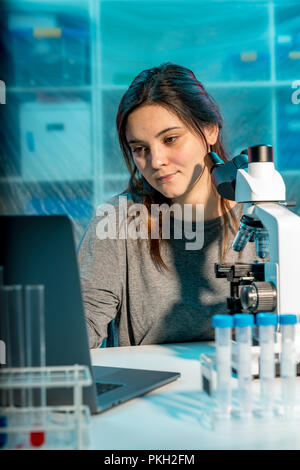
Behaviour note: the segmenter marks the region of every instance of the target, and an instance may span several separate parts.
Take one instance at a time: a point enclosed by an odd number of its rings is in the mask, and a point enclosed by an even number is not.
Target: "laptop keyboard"
[[[107,392],[117,388],[123,386],[123,384],[119,384],[105,383],[98,382],[94,383],[96,384],[97,395],[99,395]]]

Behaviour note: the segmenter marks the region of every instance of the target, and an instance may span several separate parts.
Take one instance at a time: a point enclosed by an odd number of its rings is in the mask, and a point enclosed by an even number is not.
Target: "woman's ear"
[[[211,124],[205,128],[204,131],[208,145],[214,145],[216,142],[218,138],[219,132],[219,128],[217,124]]]

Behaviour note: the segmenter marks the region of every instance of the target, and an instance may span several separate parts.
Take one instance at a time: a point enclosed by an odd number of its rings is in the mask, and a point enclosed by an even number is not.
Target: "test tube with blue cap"
[[[252,328],[254,325],[254,319],[252,314],[234,314],[234,324],[236,333],[236,337],[238,362],[238,387],[240,411],[240,417],[247,419],[251,417],[252,409],[252,362],[251,358],[252,338]]]
[[[212,324],[215,329],[216,355],[217,379],[217,388],[216,392],[217,410],[218,414],[223,417],[221,418],[230,417],[231,409],[231,380],[232,376],[231,359],[231,339],[233,323],[233,319],[231,315],[222,314],[218,315],[214,315],[212,319]]]
[[[272,415],[274,403],[274,392],[275,370],[275,352],[274,348],[275,338],[275,328],[277,324],[277,315],[270,313],[259,313],[256,317],[256,322],[259,332],[259,339],[260,351],[259,364],[260,392],[261,408],[262,414],[268,417]]]
[[[291,418],[293,415],[295,403],[296,369],[296,360],[295,337],[295,326],[297,322],[297,316],[293,314],[284,314],[279,317],[281,336],[281,350],[280,373],[282,384],[282,398],[284,413],[287,418]]]

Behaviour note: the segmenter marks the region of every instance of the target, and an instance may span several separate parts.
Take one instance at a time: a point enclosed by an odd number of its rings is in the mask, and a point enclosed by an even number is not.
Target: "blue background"
[[[300,165],[299,135],[300,127],[300,81],[296,88],[291,87],[300,77],[300,5],[290,1],[247,1],[157,0],[23,1],[19,0],[2,3],[3,59],[0,76],[6,85],[6,104],[0,106],[1,167],[0,180],[1,194],[0,213],[67,213],[74,221],[78,240],[97,206],[126,188],[128,176],[120,151],[115,126],[115,119],[119,101],[131,81],[141,70],[170,61],[189,67],[220,105],[224,120],[224,139],[231,157],[247,146],[265,143],[274,146],[275,163],[286,181],[288,199],[297,200]]]

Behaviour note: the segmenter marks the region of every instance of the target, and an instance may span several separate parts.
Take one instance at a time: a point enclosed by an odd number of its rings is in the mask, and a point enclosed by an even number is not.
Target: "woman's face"
[[[200,181],[199,177],[204,167],[204,158],[207,153],[206,144],[200,136],[194,133],[172,112],[160,105],[153,104],[142,106],[136,109],[129,115],[126,128],[126,137],[136,166],[140,172],[151,186],[168,198],[175,200],[190,193]],[[210,129],[203,129],[209,145],[213,145],[217,139],[217,125]]]

